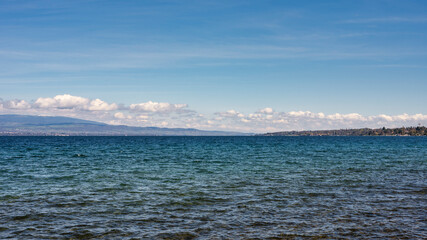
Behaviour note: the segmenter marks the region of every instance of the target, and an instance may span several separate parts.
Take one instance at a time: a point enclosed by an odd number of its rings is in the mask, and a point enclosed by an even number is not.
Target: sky
[[[0,114],[24,114],[74,117],[114,124],[144,126],[177,127],[255,132],[373,127],[393,127],[427,125],[427,2],[407,0],[327,1],[142,1],[64,1],[58,0],[22,1],[0,0]]]

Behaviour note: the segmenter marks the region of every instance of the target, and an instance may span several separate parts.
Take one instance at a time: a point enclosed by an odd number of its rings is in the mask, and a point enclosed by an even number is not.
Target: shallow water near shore
[[[418,239],[427,238],[427,137],[0,137],[0,238],[33,239],[89,239],[93,238],[116,239],[275,239],[333,238],[364,239],[381,238]]]

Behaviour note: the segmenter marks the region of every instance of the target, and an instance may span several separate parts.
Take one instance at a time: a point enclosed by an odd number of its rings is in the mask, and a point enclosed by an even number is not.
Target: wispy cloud
[[[211,45],[199,46],[182,45],[166,46],[161,50],[156,50],[163,47],[161,45],[150,47],[126,46],[107,49],[103,51],[100,49],[84,50],[80,52],[58,51],[18,51],[0,50],[0,78],[17,77],[29,74],[38,73],[42,74],[94,72],[140,69],[185,68],[196,68],[200,66],[215,66],[235,64],[254,64],[254,60],[259,65],[275,62],[280,65],[282,60],[288,60],[297,59],[313,61],[344,60],[371,60],[386,59],[393,57],[427,56],[427,52],[423,49],[414,50],[410,49],[402,49],[393,52],[388,49],[361,47],[354,44],[336,45],[331,50],[329,46],[322,47],[316,46],[306,46],[295,44],[252,44],[240,45],[230,44],[228,45]]]
[[[341,22],[344,23],[350,23],[354,24],[363,23],[423,23],[427,22],[427,17],[386,17],[382,18],[367,18],[351,19],[343,21]]]
[[[427,66],[423,65],[409,64],[376,64],[372,65],[368,65],[371,67],[386,68],[412,68],[416,69],[420,68],[422,69],[427,68]]]

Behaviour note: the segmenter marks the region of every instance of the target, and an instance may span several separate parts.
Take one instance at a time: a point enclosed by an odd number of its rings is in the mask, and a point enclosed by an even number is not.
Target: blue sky
[[[12,112],[57,115],[69,115],[120,124],[141,125],[159,125],[185,127],[186,126],[213,129],[258,130],[329,128],[352,126],[378,126],[384,122],[343,123],[295,125],[288,122],[269,129],[267,123],[250,125],[240,129],[241,119],[269,107],[276,113],[303,112],[346,115],[356,113],[366,117],[383,115],[392,116],[422,114],[412,122],[388,122],[395,125],[425,123],[427,96],[427,1],[116,1],[7,1],[0,1],[0,95],[3,113]],[[40,98],[52,98],[67,95],[93,100],[99,99],[109,104],[117,104],[117,108],[103,112],[90,113],[88,106],[64,113],[65,105],[33,105]],[[169,109],[171,113],[156,115],[154,111],[142,111],[153,121],[135,122],[137,114],[128,108],[133,104],[150,103],[185,104],[185,114]],[[183,124],[192,115],[203,115],[205,122],[214,121],[229,110],[244,115],[232,123],[226,121],[213,126],[200,125],[200,120]],[[26,101],[29,107],[15,108],[11,101]],[[113,118],[120,111],[126,118]]]

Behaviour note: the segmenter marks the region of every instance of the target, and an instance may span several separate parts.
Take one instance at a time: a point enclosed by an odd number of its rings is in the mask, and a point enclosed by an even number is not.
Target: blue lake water
[[[116,239],[283,239],[328,238],[369,239],[376,238],[427,239],[427,137],[0,137],[0,239],[89,239],[93,238]]]

